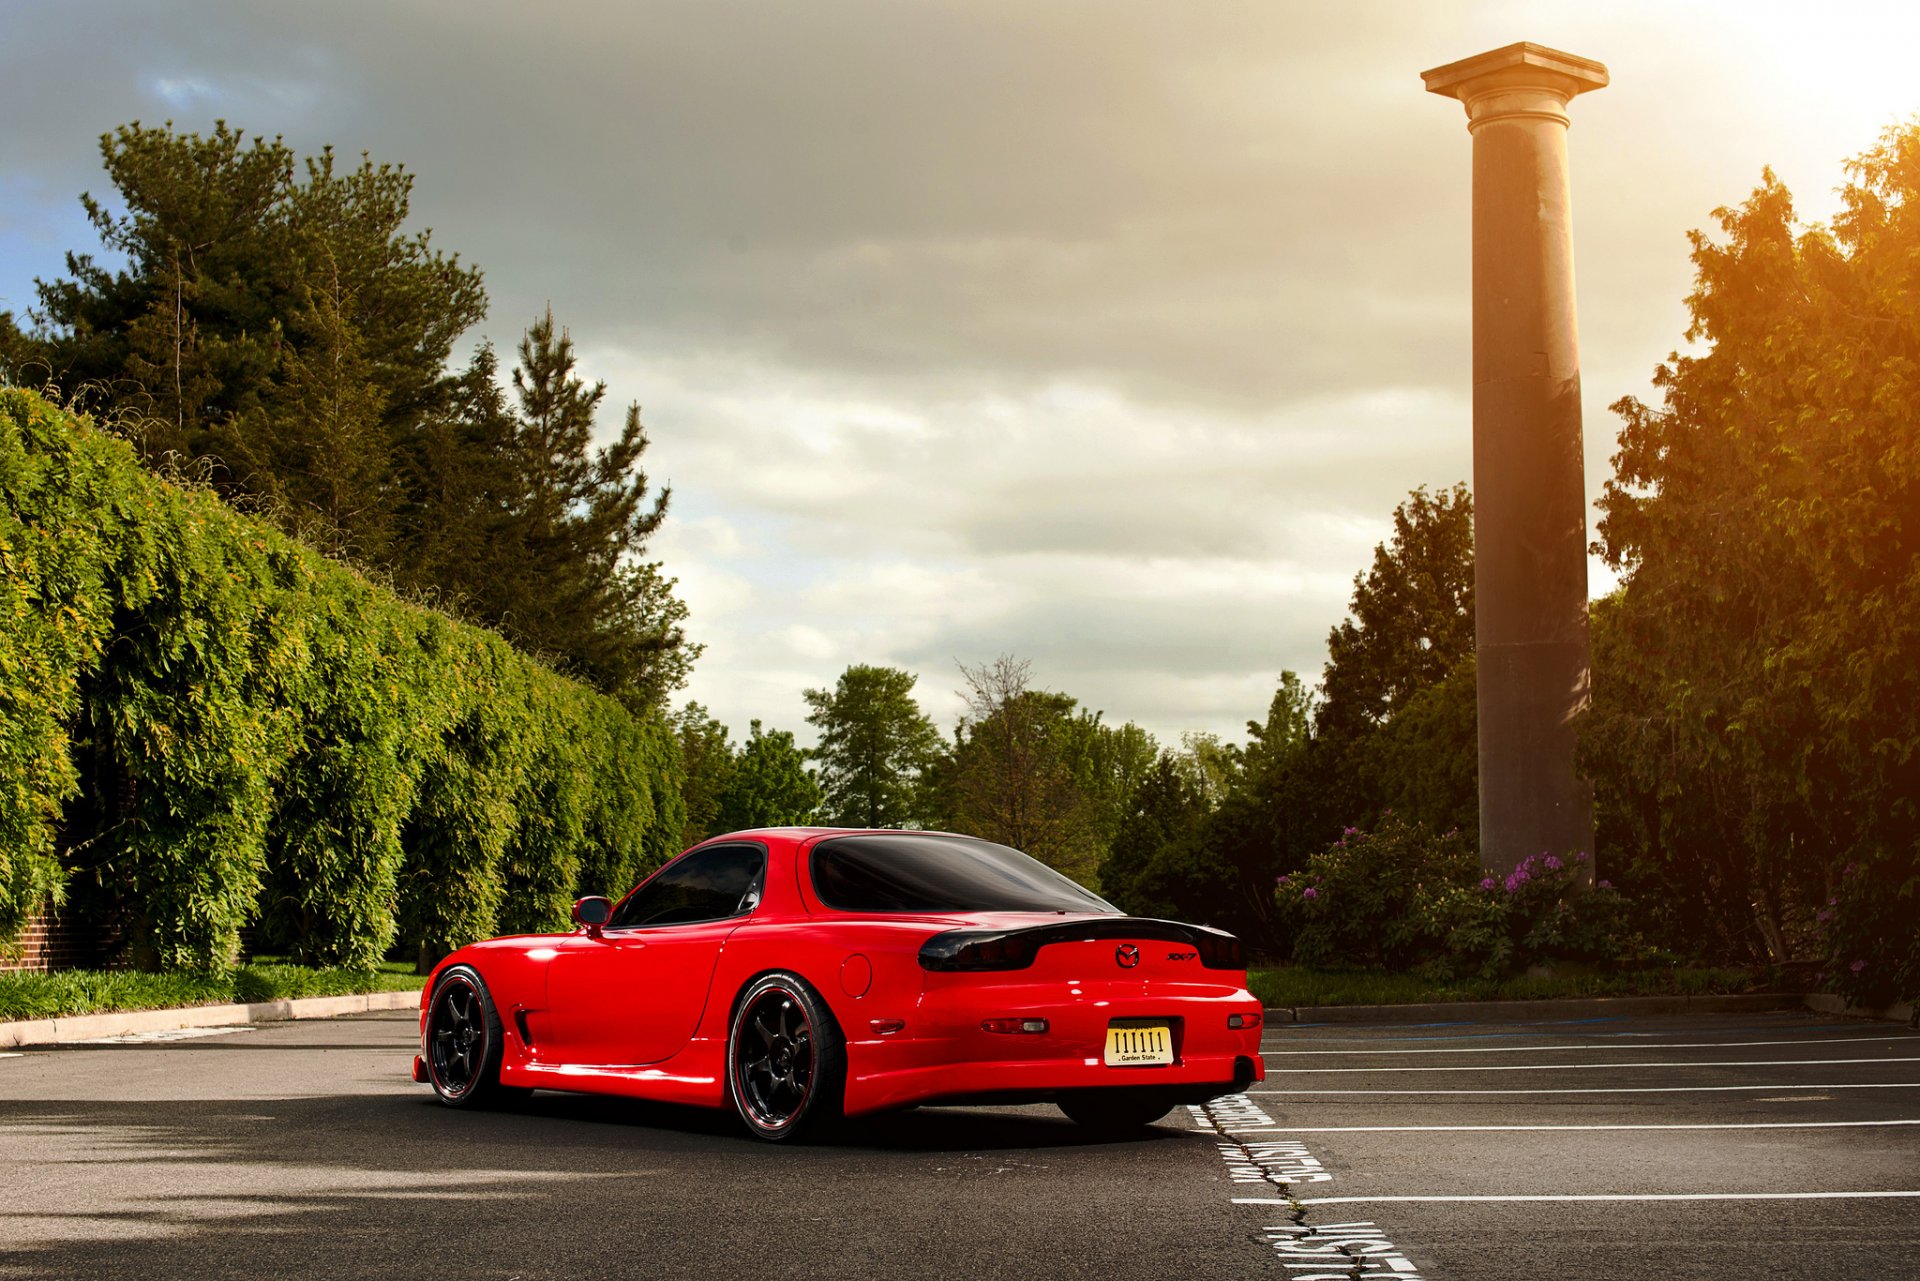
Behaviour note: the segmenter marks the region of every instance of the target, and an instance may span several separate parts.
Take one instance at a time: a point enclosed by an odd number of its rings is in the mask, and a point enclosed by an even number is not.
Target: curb
[[[167,1009],[104,1013],[42,1020],[0,1023],[0,1048],[53,1045],[100,1038],[192,1028],[331,1017],[381,1011],[418,1008],[422,999],[419,991],[404,991],[279,1000],[259,1003],[213,1005]]]
[[[1782,994],[1675,996],[1452,1002],[1394,1005],[1273,1007],[1264,1011],[1268,1023],[1329,1023],[1348,1024],[1421,1022],[1509,1022],[1566,1019],[1753,1012],[1806,1009],[1828,1014],[1909,1023],[1915,1016],[1914,1006],[1897,1005],[1878,1010],[1847,1006],[1842,998],[1826,994]]]
[[[1844,998],[1829,994],[1810,994],[1804,999],[1808,1008],[1822,1013],[1903,1023],[1920,1028],[1920,1007],[1911,1004],[1899,1003],[1879,1008],[1856,1007],[1848,1004]]]

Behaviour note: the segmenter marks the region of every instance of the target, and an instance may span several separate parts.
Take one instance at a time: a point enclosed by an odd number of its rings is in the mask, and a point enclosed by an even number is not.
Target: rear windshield
[[[911,834],[877,834],[830,838],[813,849],[810,874],[821,902],[834,909],[859,912],[1057,911],[1118,913],[1118,909],[1067,878],[1015,849],[970,838]]]

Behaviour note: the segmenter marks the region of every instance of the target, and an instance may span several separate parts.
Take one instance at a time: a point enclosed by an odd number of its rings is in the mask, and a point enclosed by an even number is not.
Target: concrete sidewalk
[[[418,1008],[422,994],[416,990],[152,1010],[103,1013],[42,1020],[0,1023],[0,1048],[43,1046],[177,1029],[334,1017],[342,1015]]]

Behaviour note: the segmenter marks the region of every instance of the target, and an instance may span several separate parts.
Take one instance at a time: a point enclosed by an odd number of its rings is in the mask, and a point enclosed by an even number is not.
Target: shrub
[[[1817,915],[1829,951],[1823,981],[1826,986],[1858,1005],[1877,1007],[1899,1001],[1920,1003],[1920,922],[1920,868],[1911,854],[1903,858],[1888,857],[1845,864],[1834,893]]]
[[[1458,831],[1435,835],[1388,812],[1372,832],[1350,827],[1336,843],[1311,857],[1304,872],[1279,878],[1275,894],[1282,921],[1292,928],[1293,959],[1302,965],[1417,969],[1435,978],[1496,977],[1535,963],[1627,959],[1638,951],[1625,900],[1605,880],[1591,885],[1587,854],[1531,856],[1504,878],[1484,876],[1472,848]]]
[[[1438,836],[1388,811],[1372,832],[1350,827],[1332,846],[1310,857],[1305,872],[1279,878],[1275,895],[1283,923],[1292,927],[1294,960],[1309,965],[1358,964],[1403,969],[1440,954],[1445,950],[1446,923],[1440,909],[1449,889],[1471,884],[1478,868],[1476,855],[1457,831]]]
[[[364,969],[390,948],[397,932],[431,954],[511,926],[557,926],[577,891],[623,885],[669,853],[680,826],[678,750],[664,723],[560,677],[489,633],[404,602],[267,525],[233,512],[209,493],[168,484],[141,468],[130,447],[29,392],[0,388],[0,945],[65,888],[83,860],[99,903],[118,912],[140,965],[217,974],[236,960],[242,928],[258,918],[269,941],[302,961]]]

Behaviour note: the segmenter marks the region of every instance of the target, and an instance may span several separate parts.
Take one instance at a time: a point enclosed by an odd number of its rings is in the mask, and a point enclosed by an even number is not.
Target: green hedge
[[[155,479],[124,443],[28,391],[0,388],[0,944],[83,873],[96,896],[120,915],[137,961],[148,968],[221,971],[236,960],[241,930],[256,918],[271,942],[307,963],[366,968],[398,942],[435,952],[497,931],[561,926],[576,893],[618,891],[666,856],[682,823],[677,745],[664,724],[555,674],[491,634],[410,604],[214,497]]]

